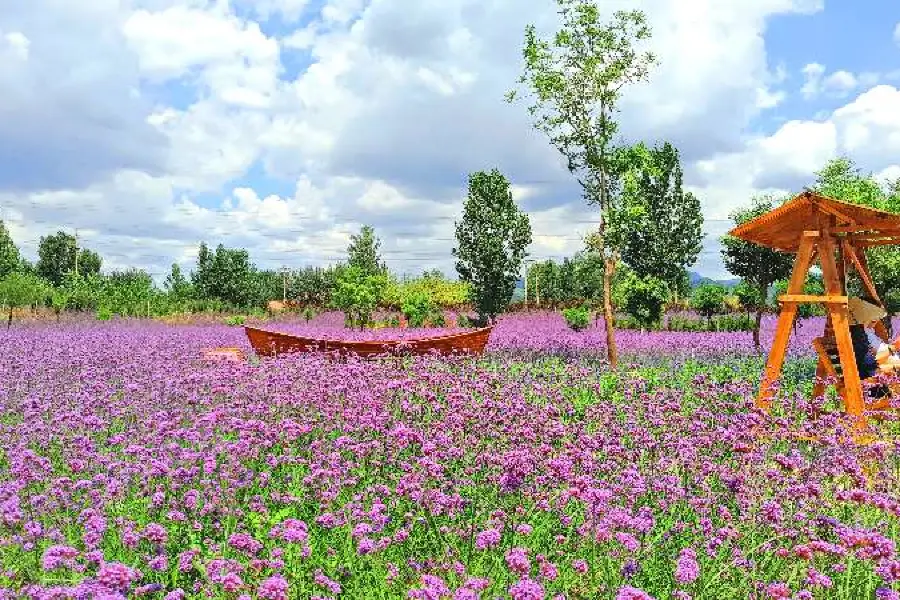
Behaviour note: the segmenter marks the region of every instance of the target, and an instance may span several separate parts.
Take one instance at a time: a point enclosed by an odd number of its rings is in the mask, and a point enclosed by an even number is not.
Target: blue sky
[[[597,220],[596,210],[582,203],[578,189],[545,138],[532,130],[524,104],[508,105],[501,100],[519,74],[523,29],[529,22],[549,31],[555,16],[554,2],[452,0],[431,4],[415,0],[314,0],[298,13],[302,0],[130,0],[120,3],[84,4],[40,0],[17,4],[0,14],[0,112],[0,148],[9,149],[0,169],[0,215],[31,257],[40,235],[78,227],[87,244],[108,250],[107,268],[135,266],[162,273],[172,261],[190,269],[199,241],[246,247],[261,267],[321,265],[340,255],[349,235],[365,223],[376,226],[391,267],[400,272],[439,268],[452,274],[452,224],[460,213],[468,171],[498,167],[510,177],[520,204],[529,212],[535,234],[530,253],[536,259],[574,254]],[[726,3],[695,0],[609,0],[605,9],[642,7],[654,28],[653,46],[663,60],[647,84],[629,89],[621,103],[621,130],[630,140],[673,141],[682,151],[688,188],[703,201],[708,237],[695,271],[724,278],[716,240],[727,228],[726,215],[756,194],[797,192],[829,158],[844,153],[880,177],[900,176],[900,44],[893,36],[900,19],[900,5],[888,1],[738,0]]]

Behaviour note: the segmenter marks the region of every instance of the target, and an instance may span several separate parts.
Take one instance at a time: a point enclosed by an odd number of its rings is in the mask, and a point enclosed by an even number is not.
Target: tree
[[[199,296],[204,299],[216,299],[240,307],[248,307],[254,296],[254,279],[256,270],[250,261],[248,252],[244,249],[229,249],[220,244],[216,247],[215,253],[210,253],[205,243],[201,243],[198,255],[197,268],[192,275],[193,284]]]
[[[40,239],[38,252],[39,258],[36,269],[37,273],[55,286],[61,285],[67,273],[77,271],[80,276],[86,276],[99,273],[102,263],[100,256],[96,253],[86,249],[78,249],[76,238],[60,230],[53,236],[44,236]]]
[[[164,283],[164,288],[171,297],[177,301],[184,301],[191,297],[191,285],[184,275],[180,266],[176,263],[171,264],[171,270]]]
[[[22,263],[22,259],[19,251],[12,239],[4,223],[0,219],[0,278],[4,277],[10,273],[21,270]]]
[[[630,270],[627,275],[621,283],[620,294],[623,309],[640,324],[643,329],[651,329],[657,326],[661,322],[666,303],[669,297],[670,289],[667,283],[652,275],[641,276]]]
[[[605,225],[607,213],[612,208],[613,192],[617,177],[615,155],[611,150],[617,127],[613,114],[625,85],[646,79],[657,58],[652,53],[636,51],[635,44],[651,37],[645,14],[639,10],[615,12],[611,23],[602,23],[596,0],[557,0],[563,28],[550,41],[539,39],[532,24],[526,28],[523,54],[525,61],[524,73],[519,81],[533,92],[535,101],[528,111],[534,116],[534,127],[548,135],[552,145],[566,158],[569,171],[576,177],[589,204],[600,205],[601,222],[591,247],[604,257],[604,314],[609,362],[614,369],[618,361],[613,325],[611,286],[617,259],[616,248],[607,242]],[[515,98],[515,91],[507,95],[509,102]]]
[[[351,266],[342,270],[337,278],[332,300],[333,306],[345,313],[345,325],[352,328],[357,326],[361,330],[371,323],[371,316],[377,307],[383,291],[388,282],[385,275],[368,273],[358,266]]]
[[[840,157],[830,161],[816,174],[817,178],[813,188],[817,192],[836,199],[892,212],[900,213],[900,181],[890,182],[883,188],[871,173],[865,175],[848,157]],[[868,248],[865,252],[871,277],[887,311],[893,315],[900,311],[900,245]],[[857,279],[852,282],[859,292],[860,283]]]
[[[696,287],[693,291],[690,302],[692,308],[709,320],[715,314],[723,310],[727,290],[723,285],[706,283]]]
[[[351,236],[351,242],[348,248],[348,266],[358,267],[363,272],[369,275],[387,275],[387,269],[379,254],[381,242],[375,235],[372,227],[366,225],[361,228],[360,233]]]
[[[621,260],[643,278],[650,277],[666,284],[673,293],[678,288],[686,267],[694,264],[702,248],[703,232],[703,218],[699,199],[682,189],[683,173],[677,148],[667,142],[652,148],[640,143],[621,151],[622,190],[619,206],[609,212],[608,235],[614,245],[621,249]]]
[[[513,199],[509,182],[498,169],[487,172],[481,171],[469,175],[468,195],[464,205],[462,221],[455,223],[457,247],[453,249],[453,255],[457,258],[456,269],[461,279],[470,284],[470,293],[481,322],[492,322],[509,305],[526,253],[526,248],[531,242],[531,226],[527,215],[519,211]]]
[[[757,350],[761,348],[760,335],[760,325],[770,286],[777,281],[790,276],[794,256],[731,236],[726,235],[721,240],[723,261],[727,271],[757,288],[760,301],[756,306],[756,318],[753,330],[753,341]],[[751,205],[733,212],[729,217],[734,221],[735,226],[739,226],[774,209],[775,201],[771,196],[754,198]]]
[[[46,299],[48,291],[46,282],[37,276],[17,272],[13,272],[0,279],[0,304],[6,307],[8,311],[7,329],[10,328],[13,317],[14,308],[20,308],[37,304]]]

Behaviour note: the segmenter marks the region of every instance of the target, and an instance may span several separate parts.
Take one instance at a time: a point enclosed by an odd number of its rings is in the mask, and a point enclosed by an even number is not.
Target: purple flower
[[[696,552],[691,548],[684,548],[680,554],[676,566],[675,579],[679,584],[684,585],[693,583],[699,576],[700,572],[700,568],[696,558]]]
[[[501,538],[501,534],[499,530],[492,528],[478,533],[476,537],[475,545],[478,550],[485,550],[499,544]]]
[[[530,571],[531,566],[530,561],[527,556],[527,549],[517,547],[508,550],[505,556],[506,563],[510,570],[521,576],[527,575]]]
[[[287,600],[288,596],[288,583],[281,575],[275,575],[263,581],[260,585],[258,589],[257,595],[264,600]]]
[[[624,586],[617,591],[616,600],[654,600],[654,598],[642,590],[629,586]]]
[[[509,587],[509,592],[513,600],[544,600],[545,596],[545,592],[542,586],[537,582],[527,579],[523,579]]]

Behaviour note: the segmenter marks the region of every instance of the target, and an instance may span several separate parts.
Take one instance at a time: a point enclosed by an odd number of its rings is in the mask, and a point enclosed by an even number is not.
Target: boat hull
[[[311,352],[332,352],[369,357],[384,355],[419,355],[436,353],[440,355],[463,354],[482,354],[488,342],[492,327],[481,328],[476,330],[436,337],[407,340],[343,341],[318,339],[271,331],[245,326],[245,332],[256,354],[260,356],[276,356],[281,354]]]

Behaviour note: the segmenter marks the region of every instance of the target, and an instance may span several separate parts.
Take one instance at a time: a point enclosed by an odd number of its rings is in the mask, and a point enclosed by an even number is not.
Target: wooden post
[[[849,257],[861,279],[864,287],[869,295],[884,309],[883,301],[880,298],[868,270],[866,259],[864,253],[853,244],[845,240],[842,244],[845,256]],[[880,320],[875,327],[876,334],[886,343],[890,342],[890,336],[886,326]]]
[[[850,333],[849,309],[846,305],[830,304],[828,306],[842,368],[843,388],[843,398],[846,413],[852,417],[856,428],[864,428],[866,424],[861,382]],[[820,243],[820,262],[827,294],[842,294],[845,289],[840,279],[840,271],[835,260],[835,243],[829,228],[825,228]]]
[[[766,411],[770,410],[773,383],[780,377],[790,336],[792,326],[797,314],[798,303],[792,302],[783,304],[780,311],[773,343],[767,362],[766,369],[756,401],[756,406]],[[804,232],[804,236],[800,243],[786,294],[802,294],[804,284],[810,266],[816,238],[820,235],[818,231]]]

